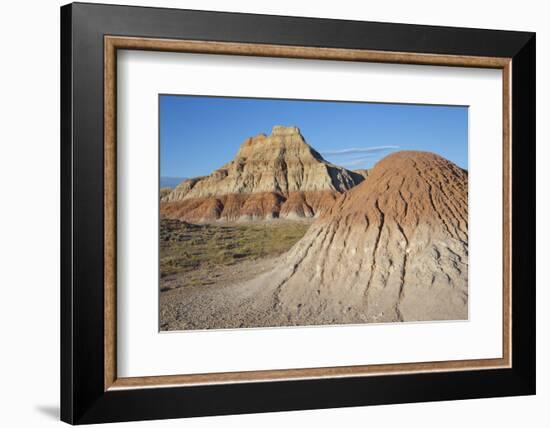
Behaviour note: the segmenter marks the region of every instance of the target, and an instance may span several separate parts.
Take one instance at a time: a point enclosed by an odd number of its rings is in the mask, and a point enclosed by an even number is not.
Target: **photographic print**
[[[468,108],[464,106],[425,105],[360,102],[196,96],[161,94],[159,98],[160,189],[159,254],[160,331],[164,331],[454,320],[468,320]]]

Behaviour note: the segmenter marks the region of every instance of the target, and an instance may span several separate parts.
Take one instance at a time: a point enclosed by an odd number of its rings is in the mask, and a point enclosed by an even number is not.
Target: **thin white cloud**
[[[385,146],[379,146],[360,148],[349,148],[337,150],[329,151],[325,151],[321,153],[322,155],[333,156],[337,156],[354,154],[363,153],[376,153],[388,150],[392,150],[400,148],[399,146],[391,145],[387,145]]]
[[[363,165],[370,161],[375,157],[373,156],[363,156],[365,157],[355,158],[348,161],[338,163],[342,166],[347,167],[362,165]]]

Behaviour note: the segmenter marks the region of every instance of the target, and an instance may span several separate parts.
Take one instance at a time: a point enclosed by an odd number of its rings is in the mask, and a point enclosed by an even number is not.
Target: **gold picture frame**
[[[511,82],[512,58],[375,51],[356,49],[348,49],[225,42],[114,36],[106,35],[104,39],[104,326],[104,390],[178,386],[208,385],[234,383],[310,379],[353,377],[451,371],[498,369],[512,367],[511,270],[511,186],[512,182],[511,159]],[[117,49],[209,54],[213,55],[232,55],[346,61],[486,68],[502,70],[503,171],[503,285],[502,358],[373,365],[273,370],[138,377],[118,377],[116,365],[116,330],[116,248],[116,121]]]

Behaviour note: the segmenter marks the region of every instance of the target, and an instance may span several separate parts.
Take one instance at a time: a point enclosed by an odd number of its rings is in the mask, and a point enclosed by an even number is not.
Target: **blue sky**
[[[206,175],[233,159],[243,141],[249,137],[262,133],[269,134],[273,125],[298,126],[307,142],[329,161],[349,169],[370,168],[379,160],[391,152],[402,150],[420,150],[434,152],[467,169],[468,149],[468,107],[318,101],[162,95],[159,97],[160,107],[160,177],[190,177]]]

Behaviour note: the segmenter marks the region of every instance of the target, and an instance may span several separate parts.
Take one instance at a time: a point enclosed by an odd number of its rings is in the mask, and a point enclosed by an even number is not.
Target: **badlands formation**
[[[334,320],[376,322],[423,320],[466,319],[468,299],[468,249],[467,174],[455,165],[436,155],[429,153],[403,151],[388,156],[378,163],[366,181],[347,193],[311,228],[303,239],[292,249],[281,263],[284,269],[278,271],[274,305],[284,312],[291,312],[292,323],[304,324],[311,318],[328,322]]]
[[[234,160],[205,177],[192,178],[184,181],[170,192],[163,191],[161,199],[161,213],[163,217],[193,222],[262,220],[276,218],[287,218],[291,219],[316,217],[331,205],[339,194],[348,190],[364,180],[365,170],[357,173],[329,163],[305,141],[298,128],[294,127],[274,126],[270,136],[262,134],[247,139],[241,146]]]
[[[295,150],[309,150],[309,165],[292,165],[292,174],[281,176],[269,173],[268,177],[252,180],[248,174],[237,174],[239,159],[251,157],[255,140],[243,144],[237,159],[224,168],[235,177],[227,183],[224,191],[236,190],[243,186],[265,190],[268,182],[277,183],[282,194],[289,194],[297,183],[307,186],[307,191],[323,191],[328,187],[337,194],[331,206],[324,209],[303,237],[287,252],[268,265],[262,264],[254,278],[212,287],[185,287],[161,294],[161,318],[167,330],[248,327],[468,319],[468,177],[466,172],[440,156],[428,152],[403,151],[394,153],[379,161],[360,184],[352,187],[355,177],[345,170],[328,164],[298,137],[297,131],[290,138],[296,146]],[[216,172],[195,189],[194,195],[200,197],[214,197]],[[270,146],[289,137],[286,130],[282,136],[278,134]],[[272,149],[272,160],[280,155],[280,151]],[[260,137],[263,142],[272,137]]]

